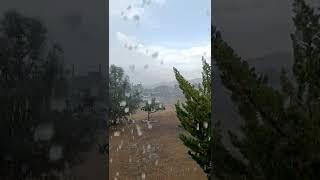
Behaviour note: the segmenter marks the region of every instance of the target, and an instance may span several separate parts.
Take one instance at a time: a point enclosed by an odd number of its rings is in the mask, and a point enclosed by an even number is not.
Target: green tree
[[[249,66],[247,62],[242,60],[226,42],[222,38],[220,32],[213,30],[212,41],[212,56],[218,67],[221,72],[222,83],[232,92],[231,98],[238,108],[239,113],[242,118],[241,132],[241,136],[229,132],[232,144],[237,148],[242,156],[242,158],[235,158],[220,142],[220,136],[217,136],[215,143],[215,151],[214,162],[215,166],[214,175],[220,179],[239,179],[254,180],[259,179],[264,180],[275,179],[273,180],[292,179],[318,179],[320,170],[320,146],[319,142],[320,132],[320,81],[319,77],[320,73],[320,41],[319,36],[320,32],[319,17],[310,6],[307,5],[304,0],[295,0],[293,5],[294,9],[294,21],[296,32],[291,35],[293,43],[294,57],[294,64],[292,68],[293,78],[289,78],[285,69],[280,76],[282,90],[277,90],[269,86],[265,75],[256,73],[254,68]]]
[[[71,166],[79,162],[79,153],[90,149],[93,142],[95,126],[95,122],[92,118],[92,114],[86,103],[73,103],[73,109],[63,101],[61,111],[54,108],[54,97],[60,94],[64,100],[68,99],[66,75],[66,71],[63,67],[62,57],[63,53],[62,49],[56,44],[52,45],[47,42],[47,31],[44,25],[38,20],[23,16],[14,11],[8,11],[4,15],[0,22],[0,132],[0,179],[24,179],[30,176],[38,177],[43,174],[54,177],[56,171],[60,172],[65,170],[66,166]]]
[[[127,120],[129,114],[135,112],[138,108],[139,104],[141,100],[141,94],[138,90],[138,89],[131,85],[129,79],[129,78],[125,73],[123,69],[114,65],[110,65],[109,80],[109,90],[111,102],[111,105],[109,113],[109,118],[111,121],[111,125],[115,125],[125,120]]]
[[[157,112],[161,110],[165,110],[165,106],[164,105],[157,102],[156,103],[156,98],[152,98],[151,100],[146,101],[144,106],[140,109],[147,112],[147,121],[150,121],[150,115],[153,113]]]
[[[197,162],[207,175],[209,180],[212,167],[211,158],[211,148],[212,150],[211,141],[212,143],[211,128],[211,67],[203,58],[202,84],[197,87],[189,83],[180,73],[175,67],[174,69],[175,77],[178,82],[179,86],[183,93],[186,99],[184,103],[177,102],[176,107],[177,116],[180,121],[182,128],[186,131],[179,136],[182,141],[189,149],[188,154]]]

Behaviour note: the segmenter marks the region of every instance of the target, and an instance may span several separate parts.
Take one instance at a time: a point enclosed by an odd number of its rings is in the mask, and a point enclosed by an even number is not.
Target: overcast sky
[[[201,56],[210,56],[210,29],[211,0],[109,0],[109,10],[110,62],[124,67],[134,82],[156,83],[162,81],[170,81],[174,79],[172,67],[177,67],[188,78],[196,78],[201,76]],[[98,64],[102,64],[104,68],[107,63],[106,51],[107,47],[105,42],[107,15],[105,7],[105,0],[94,1],[90,0],[30,0],[26,1],[16,0],[0,0],[0,13],[13,8],[26,15],[40,18],[48,27],[51,39],[63,45],[67,64],[76,64],[76,70],[84,72],[98,69]],[[291,42],[289,34],[292,30],[291,11],[291,0],[213,0],[212,19],[216,26],[221,29],[224,37],[237,51],[241,56],[252,58],[276,52],[291,52]],[[316,4],[320,5],[320,0],[311,0]]]
[[[100,63],[105,70],[107,62],[106,50],[107,48],[106,36],[107,38],[107,11],[105,7],[105,0],[26,0],[0,0],[0,15],[1,14],[9,9],[15,9],[24,15],[40,19],[46,26],[48,30],[50,40],[58,43],[63,47],[66,65],[70,67],[73,63],[75,66],[76,73],[86,73],[89,71],[97,71]]]
[[[210,57],[210,26],[211,20],[210,11],[211,7],[210,0],[114,0],[110,0],[110,17],[109,15],[110,25],[109,34],[110,40],[109,44],[110,48],[110,64],[114,64],[123,67],[133,82],[140,82],[146,85],[150,85],[161,82],[174,81],[173,66],[179,69],[187,79],[200,78],[201,74],[202,63],[201,56]]]
[[[214,24],[221,30],[224,37],[237,51],[242,57],[251,58],[260,57],[271,53],[280,52],[291,52],[292,48],[290,34],[293,30],[292,15],[292,4],[293,0],[214,0],[212,12],[212,19]],[[313,7],[320,7],[320,0],[305,0],[308,2],[313,4]]]

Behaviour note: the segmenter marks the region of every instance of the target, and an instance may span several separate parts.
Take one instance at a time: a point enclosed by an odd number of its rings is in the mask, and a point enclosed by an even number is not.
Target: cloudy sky
[[[202,65],[201,56],[210,57],[210,39],[211,7],[210,0],[115,0],[110,0],[109,5],[110,9],[109,20],[110,24],[109,35],[110,64],[114,64],[123,67],[134,83],[140,82],[146,85],[150,85],[161,82],[165,82],[174,80],[173,67],[178,68],[185,77],[189,79],[197,78],[201,77],[201,71]]]

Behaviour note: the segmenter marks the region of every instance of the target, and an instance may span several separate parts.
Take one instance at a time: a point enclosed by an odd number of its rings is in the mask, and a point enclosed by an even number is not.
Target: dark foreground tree
[[[50,44],[47,40],[47,31],[43,24],[39,21],[33,18],[25,17],[14,11],[9,11],[5,13],[0,22],[0,179],[25,179],[29,177],[39,178],[42,174],[48,176],[53,180],[57,172],[61,172],[73,166],[81,160],[79,154],[90,149],[94,141],[96,123],[91,101],[88,95],[78,103],[69,95],[68,88],[68,84],[66,71],[63,67],[62,57],[63,53],[59,46]]]
[[[174,68],[174,72],[180,88],[182,91],[186,99],[184,103],[177,102],[176,107],[177,116],[180,121],[182,128],[186,131],[180,134],[180,138],[183,142],[189,149],[188,154],[197,162],[207,175],[209,179],[212,167],[211,158],[211,141],[212,143],[211,128],[211,66],[203,59],[202,85],[199,85],[199,87],[192,85],[184,78],[176,68]]]
[[[221,179],[254,180],[258,179],[265,180],[284,180],[319,179],[320,171],[320,145],[319,141],[320,133],[320,35],[319,15],[314,12],[303,0],[294,0],[294,21],[296,32],[291,35],[293,43],[294,57],[294,64],[292,68],[293,78],[289,78],[284,70],[281,76],[281,90],[277,90],[271,87],[267,83],[267,77],[258,73],[237,55],[234,51],[222,38],[220,32],[213,30],[212,56],[218,67],[221,72],[222,83],[232,92],[232,100],[237,104],[239,113],[242,117],[241,136],[235,134],[230,132],[230,136],[232,143],[239,151],[243,158],[235,159],[221,144],[219,140],[215,141],[216,146],[214,160],[215,167],[214,172],[215,176]]]

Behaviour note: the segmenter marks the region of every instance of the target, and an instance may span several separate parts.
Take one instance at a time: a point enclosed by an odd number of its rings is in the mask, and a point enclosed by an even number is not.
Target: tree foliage
[[[320,34],[319,15],[302,0],[294,0],[294,21],[296,32],[291,35],[293,43],[294,63],[292,70],[294,78],[290,79],[284,69],[281,76],[281,90],[277,90],[267,84],[268,79],[265,75],[256,73],[254,68],[249,66],[247,62],[241,59],[236,53],[222,38],[221,33],[213,29],[212,42],[212,56],[218,67],[221,72],[222,83],[232,92],[232,100],[237,105],[239,113],[242,118],[241,132],[241,136],[229,132],[232,143],[239,151],[244,159],[236,159],[220,142],[221,137],[217,136],[215,143],[216,146],[214,160],[215,167],[214,174],[220,179],[247,179],[276,179],[318,179],[320,170],[319,138],[320,132],[320,81],[319,77],[320,73],[320,41],[319,36]]]
[[[211,152],[212,148],[211,144],[212,140],[211,133],[210,128],[211,130],[211,67],[203,58],[202,86],[200,84],[198,88],[192,85],[184,78],[176,68],[173,69],[180,88],[185,96],[186,100],[184,103],[177,102],[176,107],[177,116],[185,132],[180,134],[180,138],[185,145],[189,148],[188,154],[198,163],[207,175],[209,177],[210,172],[212,168],[211,158]]]
[[[109,90],[111,102],[111,106],[109,114],[109,118],[111,121],[111,125],[115,125],[125,120],[127,120],[127,118],[130,113],[134,113],[138,108],[141,101],[141,85],[131,85],[129,79],[129,78],[125,73],[123,69],[114,65],[110,65],[109,80]]]
[[[80,161],[79,153],[88,150],[92,144],[94,139],[96,124],[93,117],[92,108],[84,100],[76,104],[68,94],[68,84],[66,71],[63,67],[63,50],[56,44],[49,44],[47,36],[47,31],[45,27],[39,20],[23,16],[15,11],[8,11],[4,15],[0,22],[0,137],[0,179],[24,179],[31,176],[38,177],[43,174],[53,177],[56,171],[60,172]],[[61,104],[62,110],[58,110],[54,108],[54,100],[58,96],[63,99]]]

